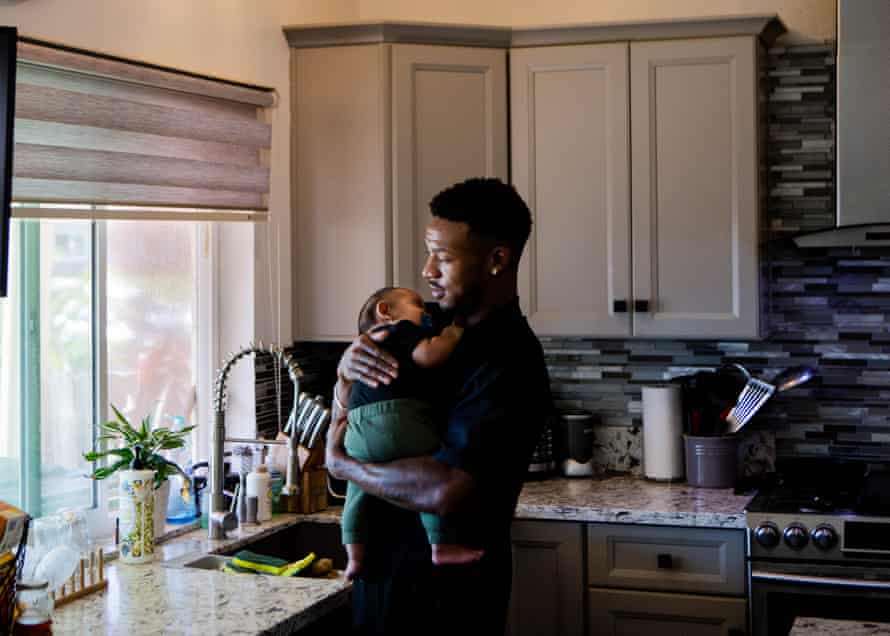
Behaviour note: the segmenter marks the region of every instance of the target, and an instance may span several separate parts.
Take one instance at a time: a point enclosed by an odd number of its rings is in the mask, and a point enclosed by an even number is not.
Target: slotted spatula
[[[736,433],[750,421],[768,399],[772,396],[776,389],[774,385],[749,376],[747,382],[740,394],[736,403],[725,420],[729,423],[729,433]]]

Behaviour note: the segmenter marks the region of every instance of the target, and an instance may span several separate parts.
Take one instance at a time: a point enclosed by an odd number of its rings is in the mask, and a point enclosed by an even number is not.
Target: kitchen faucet
[[[269,353],[277,364],[285,367],[294,386],[294,405],[291,418],[295,417],[299,391],[299,382],[302,372],[295,359],[282,348],[276,345],[265,346],[260,342],[256,344],[252,343],[236,353],[230,354],[227,360],[218,371],[214,387],[214,426],[211,437],[210,477],[209,539],[226,539],[226,532],[235,529],[237,522],[236,515],[225,507],[223,493],[224,471],[223,465],[224,443],[230,442],[264,444],[286,444],[288,449],[286,482],[281,493],[293,496],[298,494],[297,477],[299,468],[296,446],[295,435],[290,435],[287,441],[253,439],[227,438],[225,428],[226,384],[229,374],[237,361],[250,354]]]

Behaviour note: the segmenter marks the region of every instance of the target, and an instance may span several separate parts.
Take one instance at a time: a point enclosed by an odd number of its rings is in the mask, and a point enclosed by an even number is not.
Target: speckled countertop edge
[[[109,590],[83,598],[57,610],[54,625],[56,634],[151,634],[158,633],[189,634],[283,634],[301,628],[348,602],[350,585],[343,580],[290,579],[285,581],[274,577],[243,577],[216,572],[177,568],[161,563],[238,548],[273,532],[304,521],[340,523],[341,507],[312,515],[279,515],[263,525],[241,527],[223,541],[210,540],[205,529],[179,528],[158,547],[158,561],[148,566],[109,565]],[[567,521],[642,524],[722,528],[745,528],[746,524],[744,509],[751,497],[734,495],[731,489],[700,489],[681,484],[654,483],[634,476],[612,476],[601,478],[559,478],[525,483],[516,510],[516,518]],[[207,595],[195,594],[195,590],[213,590],[213,600]],[[134,596],[133,589],[156,590]]]
[[[735,495],[732,489],[707,489],[690,487],[684,483],[670,483],[654,482],[636,477],[620,475],[601,478],[570,479],[562,478],[526,483],[520,495],[515,517],[525,519],[543,519],[569,521],[642,524],[722,528],[745,528],[747,524],[744,510],[752,495]]]

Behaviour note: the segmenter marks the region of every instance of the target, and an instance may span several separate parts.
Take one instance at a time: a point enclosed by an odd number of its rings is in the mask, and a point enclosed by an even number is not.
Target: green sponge
[[[252,570],[244,568],[234,564],[232,560],[228,560],[230,561],[225,562],[222,568],[223,572],[241,574],[249,574],[253,575],[257,573]]]
[[[270,574],[279,575],[289,564],[286,560],[274,557],[263,555],[246,550],[242,550],[235,554],[232,560],[233,564],[248,570]]]

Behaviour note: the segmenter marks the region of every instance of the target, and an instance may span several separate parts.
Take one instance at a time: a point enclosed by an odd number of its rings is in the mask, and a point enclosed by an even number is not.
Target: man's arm
[[[377,387],[379,383],[388,384],[398,375],[398,363],[390,354],[376,344],[386,338],[387,332],[376,332],[370,335],[366,334],[361,335],[354,340],[342,355],[337,370],[337,381],[334,387],[333,399],[332,419],[336,420],[340,415],[345,415],[353,382],[359,381],[371,387]]]
[[[349,457],[344,448],[344,442],[347,420],[344,414],[331,424],[328,434],[326,453],[326,468],[336,478],[351,481],[365,492],[403,508],[442,515],[452,513],[466,503],[474,488],[474,481],[470,474],[460,469],[448,466],[429,456],[400,459],[384,463],[361,463]]]

